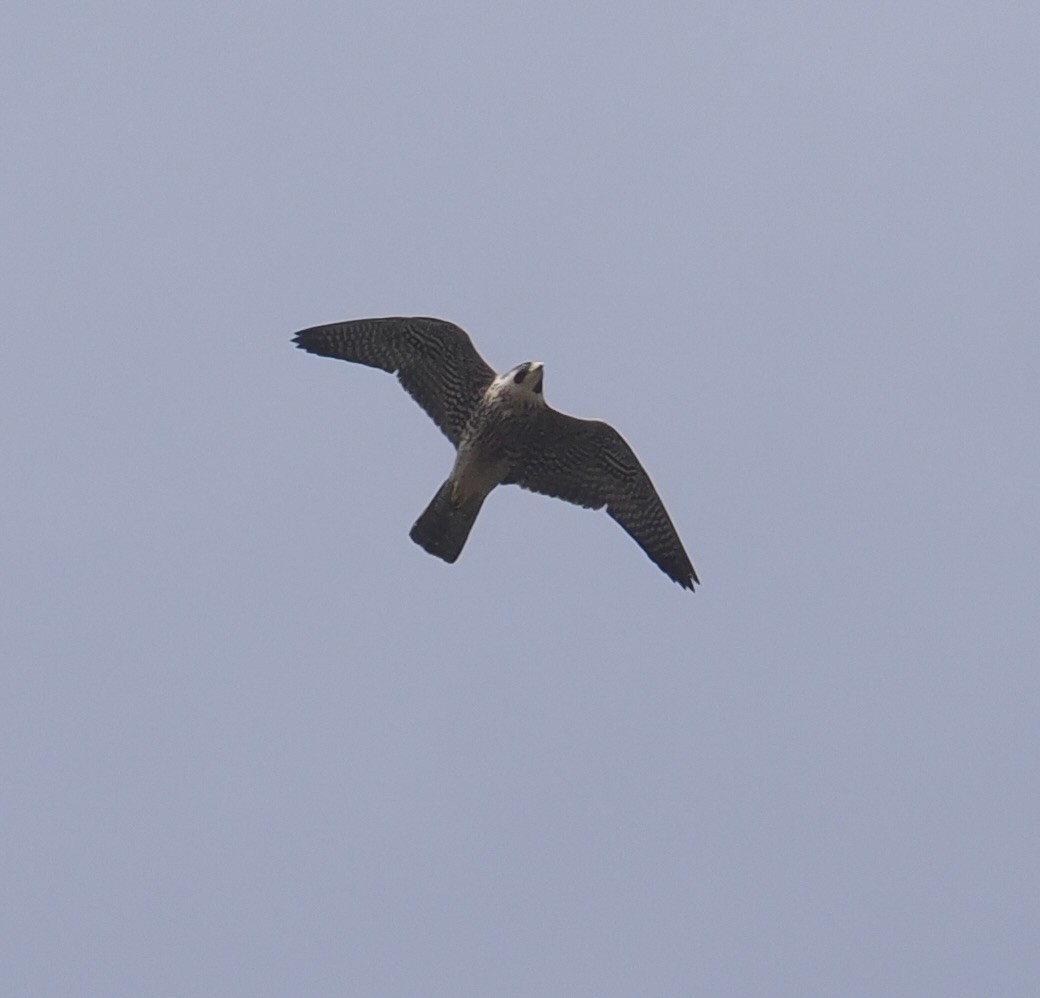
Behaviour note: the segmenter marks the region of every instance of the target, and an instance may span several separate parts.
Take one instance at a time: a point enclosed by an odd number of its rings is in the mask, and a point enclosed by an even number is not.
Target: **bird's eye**
[[[543,389],[543,379],[539,379],[533,390],[537,394],[541,394]]]
[[[528,371],[527,365],[522,365],[517,371],[513,379],[515,384],[522,384]]]

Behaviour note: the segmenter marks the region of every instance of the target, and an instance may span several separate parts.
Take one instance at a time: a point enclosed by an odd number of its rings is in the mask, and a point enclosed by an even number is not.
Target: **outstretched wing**
[[[362,319],[313,327],[297,333],[293,339],[297,346],[314,354],[342,359],[396,373],[401,384],[456,446],[471,412],[496,374],[479,355],[466,332],[450,322],[426,317]]]
[[[539,413],[533,431],[522,446],[521,455],[507,482],[588,508],[599,509],[606,505],[608,514],[632,536],[654,563],[682,587],[692,589],[699,579],[675,529],[648,475],[631,449],[617,431],[604,422],[580,419],[546,408]]]

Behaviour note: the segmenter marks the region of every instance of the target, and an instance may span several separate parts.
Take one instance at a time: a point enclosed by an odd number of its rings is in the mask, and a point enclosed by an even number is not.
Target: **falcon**
[[[298,347],[316,355],[337,358],[395,373],[400,382],[457,449],[451,472],[410,531],[410,538],[431,554],[453,564],[458,559],[485,498],[498,484],[511,484],[591,509],[603,509],[633,538],[660,569],[683,588],[693,590],[700,580],[646,471],[622,436],[606,422],[576,418],[553,409],[544,402],[544,365],[539,362],[524,362],[500,376],[482,359],[464,329],[449,322],[424,316],[362,319],[312,327],[297,333],[292,340]]]

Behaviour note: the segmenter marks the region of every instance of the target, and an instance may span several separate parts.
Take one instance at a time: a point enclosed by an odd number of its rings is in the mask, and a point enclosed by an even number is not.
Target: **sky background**
[[[1036,995],[1040,989],[1040,616],[1037,612],[1040,198],[1040,10],[1035,3],[378,3],[15,4],[2,30],[0,451],[5,472],[0,497],[0,990],[10,995]],[[390,376],[293,350],[292,332],[324,321],[425,313],[460,323],[495,369],[543,359],[550,405],[618,426],[651,473],[704,583],[694,596],[670,582],[608,517],[507,487],[490,497],[458,563],[449,567],[412,544],[407,532],[451,467],[452,448]]]

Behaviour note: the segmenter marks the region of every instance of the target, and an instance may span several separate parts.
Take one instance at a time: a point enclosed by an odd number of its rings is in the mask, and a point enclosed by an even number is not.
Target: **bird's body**
[[[464,331],[450,323],[430,318],[379,318],[332,324],[304,330],[293,337],[298,346],[312,353],[344,359],[393,372],[456,447],[456,459],[448,477],[411,530],[412,539],[430,553],[452,563],[457,559],[487,495],[500,484],[513,484],[593,509],[604,506],[664,572],[686,589],[700,581],[647,474],[621,436],[606,423],[567,416],[546,405],[543,394],[544,366],[530,361],[499,376],[482,360]]]

